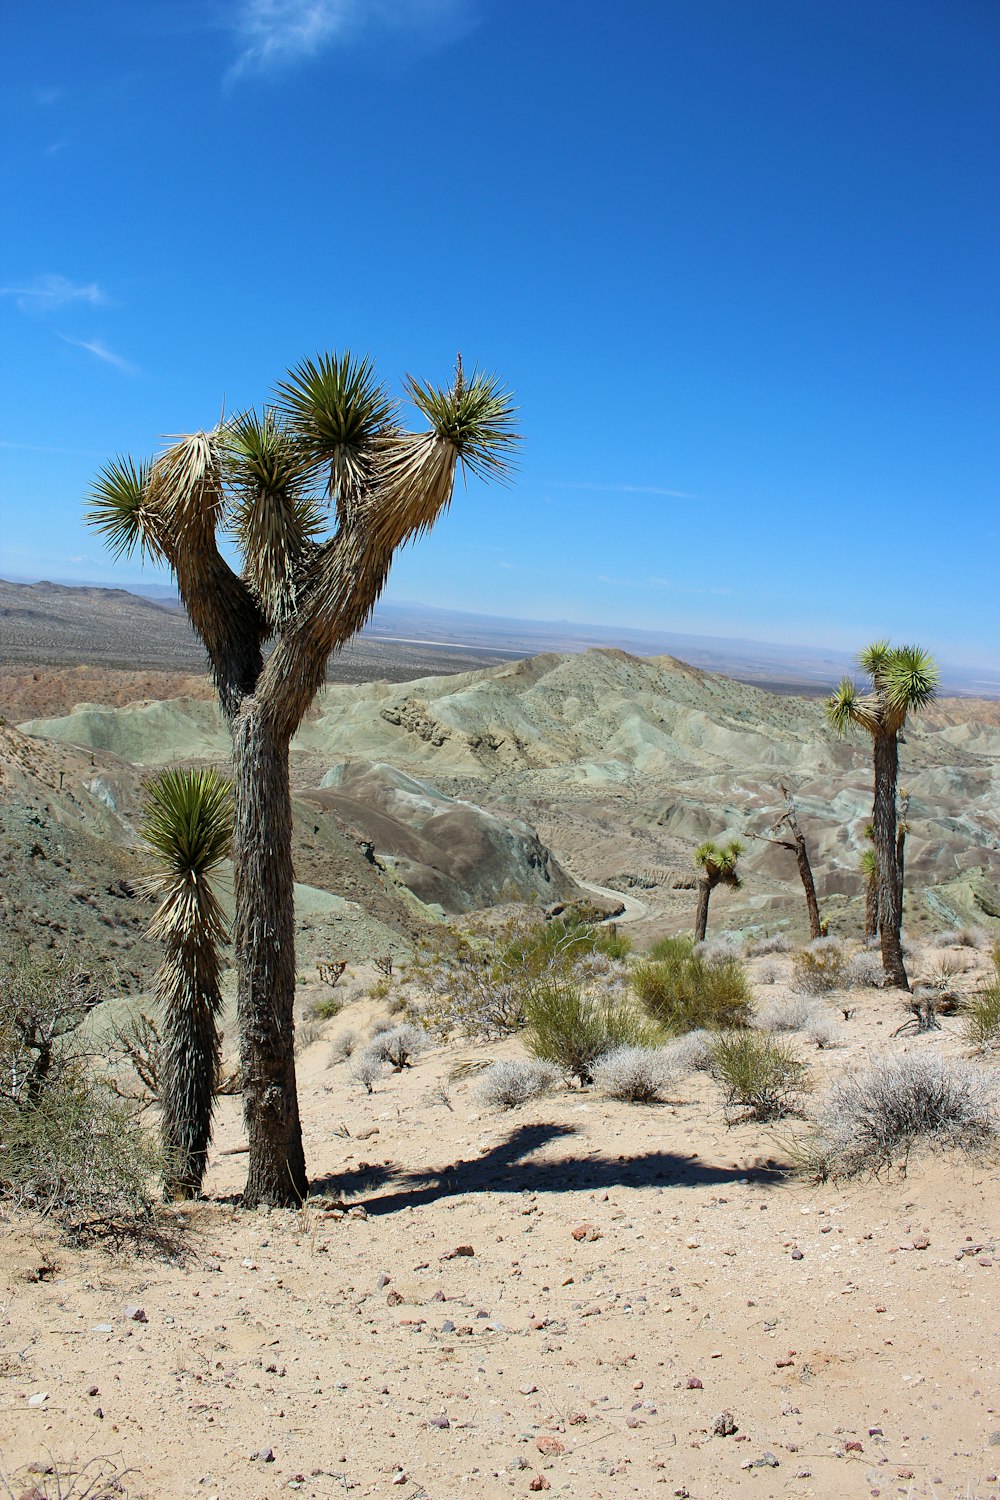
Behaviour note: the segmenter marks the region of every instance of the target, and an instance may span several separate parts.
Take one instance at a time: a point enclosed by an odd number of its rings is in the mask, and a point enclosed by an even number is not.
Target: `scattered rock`
[[[692,1375],[686,1379],[686,1389],[703,1389],[703,1382],[699,1377]]]
[[[122,1317],[124,1321],[131,1321],[144,1324],[149,1322],[145,1310],[141,1306],[135,1305],[126,1305],[122,1311]]]
[[[535,1446],[540,1453],[550,1456],[555,1456],[565,1452],[565,1445],[556,1437],[546,1434],[541,1434],[535,1440]]]
[[[580,1223],[571,1230],[572,1238],[577,1241],[585,1241],[592,1242],[601,1238],[603,1233],[593,1224],[585,1221]]]
[[[738,1428],[731,1411],[727,1409],[719,1413],[715,1418],[713,1424],[713,1432],[717,1435],[723,1437],[729,1436],[737,1432]]]
[[[450,1251],[444,1253],[441,1257],[442,1260],[449,1260],[461,1257],[472,1257],[476,1254],[474,1248],[470,1245],[463,1244],[456,1247]]]
[[[275,1461],[275,1456],[271,1447],[267,1446],[261,1448],[251,1455],[251,1461],[265,1463],[271,1463]]]

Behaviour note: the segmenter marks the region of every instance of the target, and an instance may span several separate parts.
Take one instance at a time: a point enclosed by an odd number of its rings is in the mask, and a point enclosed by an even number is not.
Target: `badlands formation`
[[[869,747],[830,736],[817,700],[774,695],[664,659],[598,650],[407,682],[328,686],[294,745],[300,1098],[313,1195],[300,1212],[245,1213],[236,1206],[244,1164],[239,1099],[221,1099],[204,1203],[169,1212],[175,1247],[135,1258],[63,1242],[52,1224],[8,1217],[0,1225],[0,1494],[263,1500],[284,1496],[496,1500],[542,1493],[593,1500],[627,1497],[983,1500],[1000,1495],[1000,1377],[995,1314],[1000,1255],[997,1160],[918,1155],[905,1176],[818,1185],[795,1167],[805,1119],[727,1124],[720,1088],[698,1071],[678,1078],[661,1105],[627,1105],[572,1086],[507,1113],[484,1106],[476,1091],[484,1063],[523,1055],[523,1041],[433,1043],[410,1068],[361,1087],[343,1053],[387,1016],[392,997],[373,958],[401,964],[427,934],[488,903],[593,900],[621,915],[638,948],[693,921],[691,848],[702,838],[764,832],[782,806],[781,783],[794,793],[830,927],[856,938],[862,918],[858,856],[871,800]],[[144,775],[170,760],[226,762],[226,730],[205,695],[129,702],[121,673],[77,704],[70,673],[33,682],[34,701],[0,730],[0,921],[56,950],[95,945],[114,959],[126,1001],[143,1000],[155,963],[136,835]],[[983,950],[931,948],[932,935],[962,922],[1000,931],[1000,730],[995,705],[945,701],[907,728],[901,783],[910,793],[906,920],[915,979],[947,956],[956,989],[971,994],[987,974]],[[956,1017],[938,1034],[893,1036],[905,1015],[894,993],[864,988],[825,1000],[834,1044],[821,1050],[793,1037],[816,1097],[836,1075],[886,1051],[961,1057],[967,1049]],[[750,838],[742,891],[714,893],[709,930],[805,936],[804,907],[791,854]],[[777,953],[747,963],[758,1007],[792,999],[792,957]],[[318,966],[339,958],[349,966],[333,990]]]

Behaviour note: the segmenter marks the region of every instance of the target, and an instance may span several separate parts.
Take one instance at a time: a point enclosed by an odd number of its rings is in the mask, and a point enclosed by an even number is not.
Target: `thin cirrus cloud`
[[[124,374],[132,376],[138,374],[138,368],[130,362],[113,352],[97,339],[89,340],[76,339],[66,335],[60,335],[64,342],[87,351],[101,361],[110,365]]]
[[[600,574],[596,576],[598,582],[611,586],[642,590],[655,590],[696,595],[732,595],[733,589],[721,587],[702,587],[677,584],[670,580],[652,576],[642,579],[629,579]]]
[[[550,486],[555,489],[564,489],[578,491],[656,495],[684,499],[695,500],[704,498],[696,494],[666,487],[628,484],[602,484],[590,482],[555,482]]]
[[[73,304],[105,305],[109,299],[95,282],[83,284],[73,282],[64,276],[55,274],[46,274],[22,285],[11,285],[0,287],[0,296],[12,298],[20,310],[27,312],[38,311],[43,312],[57,310]]]
[[[424,43],[444,37],[468,16],[471,0],[237,0],[232,13],[232,25],[239,52],[226,77],[231,82],[248,75],[281,71],[316,57],[337,44],[350,44],[370,33],[419,33]]]

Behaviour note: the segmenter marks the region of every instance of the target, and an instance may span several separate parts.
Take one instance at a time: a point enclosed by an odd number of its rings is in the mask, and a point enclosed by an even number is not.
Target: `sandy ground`
[[[94,1457],[126,1470],[122,1492],[134,1496],[271,1500],[290,1489],[306,1496],[381,1495],[427,1500],[551,1493],[597,1500],[628,1496],[976,1497],[1000,1495],[1000,1343],[996,1310],[1000,1255],[999,1164],[924,1157],[892,1182],[817,1187],[788,1170],[790,1141],[803,1124],[726,1126],[716,1086],[695,1074],[662,1106],[637,1108],[574,1089],[499,1115],[476,1105],[474,1079],[449,1077],[460,1061],[520,1052],[519,1045],[438,1047],[367,1095],[343,1063],[331,1065],[331,1040],[349,1026],[364,1033],[378,1009],[365,999],[345,1009],[301,1055],[301,1094],[308,1157],[317,1192],[303,1212],[244,1213],[234,1206],[244,1169],[238,1100],[223,1100],[206,1201],[181,1217],[182,1258],[129,1260],[63,1246],[42,1226],[5,1223],[0,1278],[0,1469],[14,1493],[56,1494],[53,1464],[67,1495],[73,1470]],[[877,1045],[961,1051],[955,1021],[940,1036],[886,1040],[900,1019],[898,998],[865,991],[835,1050],[807,1053],[817,1083]],[[736,1431],[716,1436],[714,1419],[728,1410]]]

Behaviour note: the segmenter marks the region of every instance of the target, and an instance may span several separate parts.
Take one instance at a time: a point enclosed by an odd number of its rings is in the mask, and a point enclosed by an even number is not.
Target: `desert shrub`
[[[331,1044],[329,1058],[330,1066],[349,1059],[357,1049],[358,1043],[358,1034],[354,1029],[348,1028],[337,1036]]]
[[[421,1028],[411,1023],[405,1023],[386,1030],[382,1030],[375,1034],[366,1051],[370,1054],[392,1065],[396,1072],[412,1065],[412,1060],[426,1048],[426,1037]]]
[[[850,989],[861,988],[882,988],[885,983],[885,973],[880,953],[866,948],[854,953],[846,960],[843,970],[843,987]]]
[[[801,1032],[806,1038],[822,1048],[833,1046],[837,1035],[835,1023],[823,1005],[814,997],[798,994],[773,1002],[762,1010],[759,1016],[758,1025],[764,1031],[774,1033]]]
[[[816,995],[838,990],[844,986],[847,957],[843,944],[837,938],[825,937],[814,940],[809,946],[793,955],[793,988],[805,994]]]
[[[475,1096],[480,1104],[488,1108],[514,1108],[530,1100],[552,1091],[560,1083],[561,1075],[559,1069],[550,1063],[531,1059],[518,1059],[495,1062],[486,1070],[475,1089]]]
[[[780,1118],[797,1110],[801,1095],[807,1086],[807,1069],[787,1044],[746,1029],[723,1032],[713,1040],[711,1051],[711,1073],[726,1091],[725,1106],[727,1112],[735,1108],[747,1110],[751,1118],[764,1121]]]
[[[765,964],[760,967],[757,972],[755,977],[758,984],[765,985],[773,985],[779,976],[779,972],[776,966],[772,964]]]
[[[351,1075],[355,1080],[363,1085],[369,1094],[374,1093],[374,1084],[382,1077],[385,1064],[385,1057],[377,1054],[370,1048],[366,1048],[360,1053],[356,1053],[351,1060]]]
[[[1000,943],[994,945],[992,952],[993,975],[984,986],[964,1006],[966,1039],[979,1050],[988,1050],[1000,1044]]]
[[[941,951],[928,966],[921,979],[921,983],[934,989],[943,990],[950,988],[958,976],[965,972],[966,964],[957,955]]]
[[[512,1034],[526,1025],[526,1005],[533,994],[551,982],[572,978],[584,988],[599,982],[613,989],[623,969],[620,959],[628,950],[628,940],[569,914],[546,923],[536,917],[515,919],[498,930],[476,939],[460,934],[414,961],[407,972],[407,982],[430,995],[421,1014],[424,1024],[445,1035],[456,1030],[464,1035],[489,1040]]]
[[[745,956],[746,945],[744,940],[740,935],[731,933],[722,933],[695,945],[692,951],[702,957],[706,963],[713,965],[741,959]]]
[[[662,1049],[666,1062],[672,1071],[679,1075],[695,1071],[709,1071],[711,1066],[713,1034],[703,1029],[697,1029],[670,1040]]]
[[[964,926],[959,928],[945,930],[930,940],[930,946],[936,948],[945,948],[955,946],[977,949],[983,945],[984,935],[981,929],[971,926]]]
[[[781,933],[763,936],[750,942],[746,950],[748,957],[760,957],[788,953],[791,949],[791,942]]]
[[[669,1057],[662,1049],[639,1046],[623,1046],[599,1057],[593,1067],[594,1084],[610,1098],[634,1103],[652,1103],[661,1099],[677,1075],[676,1070],[671,1067]]]
[[[319,1021],[326,1021],[335,1018],[343,1008],[344,1002],[344,997],[333,995],[319,998],[312,1002],[307,1013],[308,1018]]]
[[[382,1016],[375,1020],[370,1029],[370,1037],[373,1041],[382,1035],[394,1029],[396,1023],[392,1017],[386,1016]]]
[[[608,998],[587,995],[579,986],[567,981],[551,981],[531,993],[525,1008],[527,1026],[526,1045],[536,1059],[553,1063],[586,1084],[592,1081],[592,1068],[597,1058],[621,1045],[647,1045],[655,1039],[649,1026],[631,1010]]]
[[[320,1021],[311,1015],[306,1015],[296,1024],[294,1034],[294,1046],[296,1055],[309,1049],[322,1036],[322,1025]]]
[[[910,1157],[917,1145],[973,1151],[983,1148],[1000,1133],[1000,1081],[994,1072],[965,1061],[944,1059],[928,1053],[909,1053],[898,1057],[882,1056],[871,1061],[863,1070],[848,1072],[833,1085],[818,1111],[816,1133],[808,1144],[808,1159],[818,1176],[840,1178],[890,1170],[896,1164],[904,1174]]]
[[[142,1126],[140,1116],[146,1100],[126,1098],[93,1068],[96,1042],[87,1042],[85,1022],[102,996],[90,965],[20,952],[6,955],[0,967],[0,1198],[21,1208],[53,1214],[74,1236],[144,1236],[155,1234],[159,1218],[153,1195],[155,1177],[165,1166],[159,1144]]]
[[[731,959],[709,964],[686,940],[669,939],[656,945],[651,958],[637,965],[631,973],[631,983],[643,1009],[654,1022],[673,1035],[701,1028],[721,1029],[748,1025],[752,1014],[752,993],[746,972],[741,962]]]

